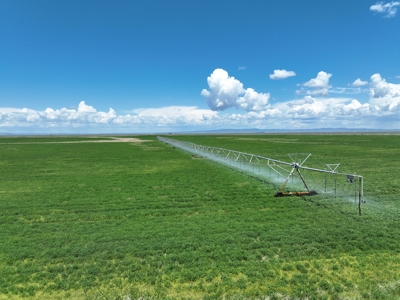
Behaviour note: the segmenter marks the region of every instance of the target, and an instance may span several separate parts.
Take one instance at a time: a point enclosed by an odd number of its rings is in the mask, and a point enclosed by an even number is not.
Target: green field
[[[277,186],[204,159],[157,141],[156,136],[134,136],[143,142],[95,142],[106,137],[78,137],[0,138],[0,299],[317,299],[400,299],[400,165],[399,161],[400,135],[360,135],[212,135],[172,136],[181,140],[279,158],[287,153],[310,152],[320,160],[339,162],[348,169],[364,176],[365,203],[362,216],[358,216],[357,205],[351,201],[319,196],[274,198]]]

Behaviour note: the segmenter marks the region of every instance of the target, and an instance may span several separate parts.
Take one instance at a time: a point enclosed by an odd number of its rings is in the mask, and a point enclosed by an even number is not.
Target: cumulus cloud
[[[228,108],[236,106],[236,100],[244,91],[242,83],[233,77],[229,77],[228,73],[222,69],[215,69],[213,73],[207,78],[208,85],[210,90],[202,89],[201,95],[205,98],[207,103],[212,110],[224,110]]]
[[[35,111],[35,114],[39,116],[38,120],[42,125],[46,126],[65,125],[69,124],[73,125],[86,124],[106,124],[113,120],[116,116],[116,113],[111,107],[108,112],[98,112],[93,106],[86,105],[85,101],[81,101],[78,106],[78,109],[68,109],[64,108],[58,109],[48,108],[44,111]]]
[[[269,104],[269,94],[258,93],[252,88],[244,89],[242,84],[222,70],[218,75],[209,80],[210,90],[204,90],[203,94],[221,96],[220,102],[243,110],[233,114],[216,110],[200,108],[196,106],[173,106],[157,108],[146,108],[136,109],[127,114],[118,114],[111,108],[107,111],[100,111],[82,101],[75,109],[59,108],[48,108],[42,111],[25,108],[0,108],[0,132],[8,132],[9,128],[17,128],[14,132],[29,132],[30,128],[40,128],[36,132],[45,132],[53,129],[57,132],[64,132],[70,128],[79,130],[96,129],[100,133],[107,129],[112,132],[146,132],[177,130],[193,130],[227,128],[275,128],[279,129],[292,128],[344,127],[359,128],[400,128],[400,85],[388,82],[378,74],[373,74],[370,79],[369,86],[370,100],[365,103],[353,97],[331,97],[308,94],[299,99]],[[318,89],[329,86],[329,74],[325,74],[303,84],[304,89]]]
[[[243,96],[239,97],[236,101],[236,106],[240,108],[244,109],[247,111],[259,111],[263,110],[268,107],[268,103],[270,96],[269,94],[259,93],[257,93],[254,89],[250,88],[249,88],[247,89],[246,89]]]
[[[331,86],[329,83],[329,80],[332,75],[323,71],[320,71],[317,75],[317,77],[312,79],[305,83],[300,85],[300,86],[304,87],[302,89],[297,91],[297,93],[301,93],[305,92],[309,95],[317,95],[326,96],[328,95],[328,91]]]
[[[368,82],[367,81],[363,81],[359,78],[355,80],[351,85],[351,86],[358,87],[364,86],[368,84]]]
[[[259,111],[267,108],[270,95],[269,93],[259,93],[251,88],[244,89],[243,85],[239,80],[229,76],[228,72],[222,69],[215,69],[211,75],[207,79],[209,90],[205,89],[202,90],[201,95],[205,98],[206,102],[211,109],[215,111],[222,111],[232,107],[241,108],[247,111]]]
[[[371,76],[371,87],[370,92],[372,97],[375,98],[382,98],[389,94],[390,90],[389,83],[388,84],[384,78],[383,80],[380,74],[375,74]]]
[[[370,88],[370,99],[368,103],[361,103],[358,99],[341,97],[343,98],[314,97],[310,95],[306,95],[303,99],[298,99],[274,104],[271,108],[276,109],[282,117],[291,119],[303,124],[307,120],[313,120],[314,127],[319,122],[324,122],[331,125],[336,123],[342,127],[339,122],[343,121],[346,125],[351,124],[368,128],[374,126],[381,126],[389,121],[394,122],[392,126],[400,126],[400,84],[389,83],[378,74],[371,75]],[[315,86],[319,89],[324,83],[319,84],[315,81],[313,82],[308,82],[310,86]],[[374,125],[372,120],[376,120],[376,124],[383,124],[381,125]]]
[[[78,108],[77,112],[80,113],[95,113],[98,111],[93,107],[85,104],[85,101],[81,101],[78,106]]]
[[[379,118],[387,118],[388,115],[393,115],[393,113],[380,111],[378,106],[367,103],[362,103],[356,99],[352,98],[330,98],[324,97],[320,98],[307,95],[302,99],[298,99],[274,104],[268,110],[259,112],[250,112],[241,115],[237,114],[230,115],[230,120],[235,124],[248,125],[254,127],[259,127],[267,125],[270,127],[282,129],[288,128],[292,129],[297,128],[316,128],[320,127],[324,128],[335,127],[368,128],[373,128]]]
[[[400,4],[400,2],[396,1],[392,1],[387,3],[379,2],[375,4],[370,7],[370,10],[375,12],[378,13],[383,14],[383,16],[387,18],[394,17],[396,14],[397,10],[397,6],[399,6]]]
[[[312,79],[305,83],[303,85],[307,87],[318,88],[318,89],[322,88],[326,88],[330,87],[329,84],[329,80],[332,75],[323,71],[320,71],[317,75],[317,77]]]
[[[87,105],[83,100],[79,104],[77,109],[70,109],[64,108],[58,109],[48,108],[43,111],[38,111],[25,108],[21,109],[11,108],[0,108],[0,128],[13,127],[31,127],[33,126],[43,128],[65,128],[70,127],[77,128],[111,126],[126,126],[135,125],[139,126],[143,125],[160,127],[168,125],[206,125],[217,121],[218,117],[218,113],[208,109],[200,109],[195,106],[186,107],[184,106],[175,106],[159,108],[149,108],[134,110],[133,114],[119,115],[111,108],[106,112],[98,111],[92,106]]]
[[[315,98],[307,94],[303,99],[298,99],[286,102],[279,103],[275,106],[281,111],[284,112],[285,115],[298,118],[323,117],[328,117],[334,115],[334,111],[343,106],[348,102],[352,100],[348,98]]]
[[[234,115],[234,120],[243,124],[251,124],[259,126],[266,124],[280,128],[294,128],[341,127],[364,128],[385,128],[390,129],[399,128],[400,124],[400,84],[389,83],[378,74],[371,75],[370,88],[370,99],[367,103],[363,103],[359,100],[351,97],[325,97],[306,95],[301,99],[275,103],[270,106],[268,110],[257,112],[250,112],[242,116]],[[308,81],[309,85],[318,88],[328,85],[328,80],[319,84],[318,81]]]
[[[288,71],[284,69],[281,70],[277,69],[279,70],[274,70],[274,73],[269,75],[270,79],[277,80],[281,79],[285,79],[289,77],[296,76],[296,73],[293,71]]]
[[[380,106],[382,110],[387,110],[392,111],[398,109],[400,102],[400,84],[389,83],[384,79],[378,73],[371,76],[370,89],[371,103],[375,104]]]

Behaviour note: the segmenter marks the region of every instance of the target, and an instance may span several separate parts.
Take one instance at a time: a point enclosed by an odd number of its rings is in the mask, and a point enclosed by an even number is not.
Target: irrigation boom
[[[337,171],[340,164],[325,164],[326,169],[315,168],[304,165],[308,158],[312,156],[310,153],[304,154],[305,158],[297,162],[292,158],[293,154],[289,154],[289,156],[292,160],[292,162],[284,161],[258,155],[221,148],[215,147],[198,145],[190,142],[182,141],[158,136],[157,139],[161,141],[192,153],[199,155],[199,154],[212,160],[227,164],[230,162],[235,163],[240,163],[240,169],[245,169],[249,166],[267,167],[268,169],[273,171],[279,176],[285,178],[285,180],[280,190],[275,195],[276,197],[289,196],[295,195],[300,196],[307,195],[312,196],[318,193],[314,190],[309,190],[308,186],[304,177],[301,172],[301,170],[328,174],[340,176],[346,176],[348,182],[353,183],[358,179],[358,198],[356,190],[355,196],[359,201],[359,214],[361,214],[361,210],[360,206],[363,198],[363,177],[356,174],[342,173]],[[301,180],[305,187],[305,191],[285,192],[284,190],[291,177],[292,179],[295,173]],[[335,194],[336,192],[336,180],[335,182]],[[242,166],[242,162],[245,166]]]

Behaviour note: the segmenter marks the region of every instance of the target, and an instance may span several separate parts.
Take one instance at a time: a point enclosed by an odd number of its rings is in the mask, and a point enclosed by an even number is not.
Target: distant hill
[[[267,133],[369,133],[377,133],[381,132],[396,133],[396,132],[400,133],[400,130],[373,129],[361,128],[328,128],[306,129],[266,129],[248,128],[246,129],[220,129],[204,131],[194,131],[178,132],[176,133],[189,134],[191,133],[196,134],[204,133],[217,134],[236,134],[234,133],[242,134],[246,133],[250,134],[252,133],[256,134]]]
[[[233,129],[225,128],[227,129],[205,130],[178,131],[160,132],[155,132],[141,133],[137,132],[125,133],[40,133],[36,132],[28,133],[1,133],[0,131],[0,136],[81,136],[92,135],[96,136],[109,135],[135,135],[139,134],[141,135],[146,134],[151,135],[164,134],[257,134],[280,133],[400,133],[400,129],[391,130],[383,129],[352,128],[325,128],[303,129],[265,129],[251,128]]]

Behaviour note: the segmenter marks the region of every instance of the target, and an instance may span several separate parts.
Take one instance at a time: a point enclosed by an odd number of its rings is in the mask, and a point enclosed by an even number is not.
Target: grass
[[[287,297],[295,299],[400,299],[400,239],[398,191],[399,187],[397,154],[400,144],[400,136],[360,135],[267,135],[263,136],[178,136],[174,138],[190,141],[198,144],[215,146],[279,158],[282,154],[296,152],[311,152],[321,160],[329,162],[333,159],[364,176],[367,203],[363,206],[363,215],[359,218],[355,203],[319,197],[273,198],[277,187],[159,142],[152,136],[138,137],[148,142],[138,143],[82,143],[60,144],[46,142],[65,140],[61,138],[19,139],[0,138],[0,174],[0,299],[42,298],[121,299],[129,295],[133,299],[261,299],[269,296],[272,300]]]

